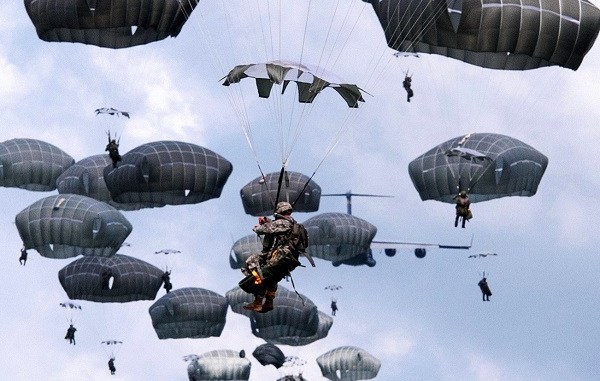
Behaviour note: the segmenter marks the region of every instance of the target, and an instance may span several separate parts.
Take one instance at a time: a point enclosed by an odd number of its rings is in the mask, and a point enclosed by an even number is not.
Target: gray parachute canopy
[[[67,258],[79,255],[96,256],[110,256],[116,253],[132,230],[132,226],[126,218],[118,211],[109,205],[85,196],[69,194],[50,196],[39,200],[17,214],[15,221],[20,236],[26,249],[35,249],[43,256],[53,258]]]
[[[372,241],[377,231],[376,227],[368,222],[355,216],[343,213],[324,213],[313,217],[303,222],[309,237],[309,245],[306,251],[312,256],[334,262],[341,262],[365,253],[369,250]]]
[[[58,275],[61,285],[71,299],[87,300],[95,302],[112,303],[116,302],[120,303],[143,300],[154,300],[158,291],[162,285],[162,270],[142,260],[124,255],[116,254],[111,257],[83,257],[69,264],[59,271]]]
[[[276,60],[271,62],[251,64],[239,65],[233,68],[224,79],[223,85],[228,86],[233,83],[238,83],[243,79],[248,77],[255,78],[258,91],[260,97],[265,98],[269,97],[274,84],[281,84],[284,92],[290,82],[296,82],[298,89],[299,103],[312,103],[315,98],[324,88],[329,87],[337,91],[340,96],[346,101],[348,107],[357,108],[359,103],[364,101],[360,88],[354,84],[348,84],[333,74],[327,72],[321,68],[312,68],[306,65],[293,62]]]
[[[410,177],[422,200],[435,200],[454,204],[453,198],[461,191],[467,191],[471,202],[479,202],[507,196],[534,196],[548,164],[548,158],[530,146],[512,137],[491,133],[472,133],[465,136],[460,136],[445,142],[433,148],[409,163],[408,169]],[[489,157],[484,160],[469,160],[459,156],[453,156],[446,154],[450,149],[458,146],[475,150]]]
[[[252,353],[254,357],[258,360],[260,364],[264,366],[268,365],[272,365],[276,368],[280,368],[285,362],[286,358],[284,354],[280,348],[275,345],[271,343],[266,343],[258,346]]]
[[[220,155],[206,148],[190,143],[174,141],[159,141],[141,145],[124,154],[116,169],[111,165],[104,168],[104,179],[114,201],[123,204],[128,204],[128,208],[136,209],[169,205],[193,204],[219,197],[226,182],[232,171],[232,164]]]
[[[246,261],[250,255],[261,252],[263,247],[261,238],[256,234],[252,234],[243,237],[237,240],[233,245],[231,250],[229,259],[230,265],[232,269],[240,269],[245,266]]]
[[[265,175],[264,180],[261,175],[247,184],[240,190],[240,194],[242,201],[245,213],[254,216],[265,216],[272,215],[275,207],[279,185],[278,183],[280,176],[280,172],[275,172]],[[307,176],[297,172],[286,171],[280,190],[278,202],[285,201],[293,204],[293,212],[314,212],[318,210],[320,201],[321,191],[321,187]]]
[[[364,350],[360,348],[352,346],[341,346],[325,353],[319,356],[316,360],[321,370],[323,376],[332,381],[348,381],[372,379],[376,377],[379,371],[381,364],[379,360]]]
[[[279,285],[274,305],[274,310],[265,315],[243,309],[242,305],[252,302],[252,295],[247,293],[238,287],[231,290],[226,293],[227,300],[234,313],[242,314],[250,318],[251,328],[253,335],[274,344],[298,346],[307,344],[321,338],[318,333],[319,329],[320,319],[317,308],[311,300],[304,296],[300,297],[294,292],[287,289]]]
[[[423,1],[419,0],[362,0],[372,4],[384,31],[388,45],[399,52],[419,52],[443,55],[486,68],[512,70],[523,70],[555,65],[576,70],[595,41],[600,27],[600,10],[587,0],[560,0],[548,1],[516,0],[512,1],[494,0],[464,0],[460,1],[440,0]]]
[[[199,356],[197,360],[191,361],[187,368],[189,380],[198,381],[209,381],[214,380],[227,381],[232,380],[236,381],[249,380],[251,367],[251,363],[249,359],[241,356],[239,351],[220,349],[207,352]]]
[[[100,154],[85,158],[77,162],[65,170],[58,178],[56,182],[56,186],[59,193],[64,194],[75,194],[87,196],[107,203],[116,208],[122,210],[128,210],[128,205],[115,202],[112,199],[109,191],[104,180],[104,168],[113,163],[107,154]]]
[[[215,292],[200,288],[189,287],[174,290],[164,295],[149,308],[152,324],[159,339],[176,338],[207,338],[213,336],[220,336],[225,324],[228,305],[226,298]]]
[[[194,0],[190,1],[170,0],[24,0],[25,7],[40,39],[51,42],[68,42],[89,44],[107,48],[125,48],[145,44],[164,39],[169,36],[176,37],[198,2]]]
[[[372,249],[370,248],[366,250],[366,251],[348,259],[340,261],[332,261],[332,266],[337,267],[343,264],[353,266],[359,266],[366,265],[369,267],[373,267],[376,265],[376,261],[373,257]]]
[[[321,310],[317,311],[318,315],[318,326],[317,330],[314,335],[308,336],[298,336],[288,339],[284,342],[282,344],[297,346],[302,346],[307,345],[316,341],[324,338],[328,336],[328,333],[333,324],[333,318]]]
[[[74,163],[74,159],[56,146],[39,140],[22,138],[6,140],[0,144],[0,186],[9,187],[16,187],[34,191],[51,191],[56,189],[56,181],[59,176],[63,172]]]

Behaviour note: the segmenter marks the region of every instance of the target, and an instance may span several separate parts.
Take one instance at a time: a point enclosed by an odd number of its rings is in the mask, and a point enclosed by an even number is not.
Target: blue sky
[[[379,227],[376,238],[463,244],[475,236],[471,253],[486,250],[497,252],[499,257],[468,259],[468,252],[433,250],[419,260],[407,249],[390,258],[375,250],[376,267],[335,267],[319,259],[316,267],[295,270],[296,288],[328,313],[330,293],[323,288],[334,283],[345,287],[337,294],[339,310],[328,337],[303,347],[281,346],[285,354],[305,358],[304,374],[308,380],[323,380],[314,358],[342,344],[360,346],[383,362],[377,380],[599,380],[597,361],[600,336],[598,233],[600,221],[597,191],[600,187],[598,147],[600,52],[594,46],[577,71],[555,68],[510,73],[485,70],[442,57],[394,58],[372,9],[362,1],[341,1],[341,15],[350,8],[349,23],[341,26],[322,3],[313,0],[305,39],[306,4],[282,2],[282,22],[270,24],[281,32],[281,58],[319,64],[369,92],[359,110],[347,111],[336,94],[323,92],[315,102],[288,163],[288,169],[309,174],[316,169],[338,127],[343,130],[340,140],[313,177],[325,193],[359,192],[393,195],[394,199],[353,199],[353,213]],[[83,45],[39,41],[21,1],[0,5],[0,141],[23,137],[40,139],[59,146],[77,160],[104,151],[106,122],[121,133],[122,153],[146,142],[168,139],[187,141],[212,149],[232,162],[234,169],[220,198],[200,204],[124,212],[134,229],[121,252],[163,267],[163,259],[152,253],[163,248],[178,248],[172,278],[174,287],[203,287],[225,295],[242,277],[229,267],[228,256],[233,241],[250,233],[256,219],[244,214],[238,189],[259,175],[256,159],[266,173],[279,170],[281,164],[277,131],[250,84],[244,84],[244,108],[254,135],[255,157],[240,127],[241,113],[234,110],[237,93],[220,85],[218,80],[236,64],[264,61],[263,46],[278,48],[280,43],[260,38],[267,13],[263,6],[224,1],[213,7],[202,1],[178,37],[117,53]],[[59,304],[67,298],[58,281],[57,272],[72,260],[50,260],[32,252],[26,267],[17,262],[21,244],[13,217],[28,205],[53,193],[0,188],[4,209],[0,223],[0,241],[5,250],[0,260],[5,275],[0,318],[5,333],[0,345],[2,377],[14,380],[187,380],[184,355],[219,349],[245,349],[248,354],[264,341],[251,335],[248,319],[229,311],[222,336],[208,339],[158,340],[147,311],[152,301],[115,305],[82,302],[83,309],[76,319],[78,344],[70,347],[63,338],[68,322]],[[408,177],[408,162],[437,144],[471,132],[496,132],[523,140],[549,157],[549,165],[535,197],[506,198],[473,205],[474,218],[465,230],[453,228],[453,205],[421,200]],[[117,374],[110,377],[100,340],[119,339],[124,342],[117,356]],[[98,107],[113,107],[131,112],[131,118],[107,122],[93,115]],[[277,379],[279,372],[252,359],[251,380]],[[322,198],[320,212],[345,212],[345,199]],[[493,294],[491,303],[482,303],[477,281],[485,270]],[[414,99],[407,104],[401,84],[406,69],[413,73]],[[324,42],[330,26],[342,36],[332,48]],[[321,56],[331,51],[336,52],[328,62]],[[314,214],[296,215],[301,222]],[[283,115],[293,115],[287,103]]]

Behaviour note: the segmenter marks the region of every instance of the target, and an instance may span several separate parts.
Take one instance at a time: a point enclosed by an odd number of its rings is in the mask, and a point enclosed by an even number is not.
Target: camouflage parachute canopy
[[[279,188],[279,197],[278,201],[285,201],[293,204],[293,208],[294,212],[314,212],[318,210],[320,201],[321,191],[321,187],[308,177],[298,172],[286,171],[280,189],[278,183],[280,179],[280,172],[267,173],[264,177],[260,176],[248,183],[240,190],[240,194],[245,213],[254,216],[265,216],[272,215],[275,208],[275,202]]]
[[[116,254],[111,257],[86,257],[78,259],[61,269],[58,274],[59,280],[70,299],[86,300],[96,302],[112,303],[117,302],[121,303],[142,300],[154,300],[158,291],[162,285],[162,270],[142,260],[124,255]]]
[[[79,255],[96,256],[110,256],[116,253],[132,230],[132,226],[126,218],[118,211],[109,205],[85,196],[70,194],[65,194],[46,197],[32,204],[16,215],[15,222],[20,236],[26,249],[34,248],[43,256],[53,258],[67,258]]]
[[[548,164],[548,158],[532,147],[512,137],[493,133],[472,133],[451,139],[429,150],[409,163],[408,169],[410,177],[422,200],[435,200],[454,204],[454,197],[461,191],[467,191],[471,203],[509,196],[534,196]],[[483,155],[482,159],[471,159],[448,152],[457,147],[465,148]]]
[[[153,326],[159,339],[176,338],[205,338],[213,336],[219,337],[225,325],[228,306],[226,298],[218,293],[200,288],[188,287],[171,291],[160,298],[148,309],[151,317]]]
[[[0,186],[9,187],[16,187],[34,191],[51,191],[56,189],[56,181],[59,176],[74,163],[74,159],[59,148],[51,144],[39,140],[23,138],[18,138],[5,141],[0,144]]]
[[[237,381],[249,380],[251,367],[251,363],[249,359],[241,356],[239,351],[221,349],[208,352],[198,356],[197,360],[191,361],[187,368],[189,379],[197,381],[209,381],[213,380],[226,381],[230,380]]]
[[[357,85],[347,83],[333,74],[321,68],[293,62],[277,60],[269,62],[239,65],[233,68],[224,79],[223,85],[228,86],[249,77],[255,78],[260,98],[269,98],[274,83],[283,85],[283,93],[290,82],[296,82],[298,89],[298,103],[312,103],[317,95],[325,88],[329,87],[335,90],[346,102],[349,108],[357,108],[360,102],[364,102],[361,90]]]
[[[232,311],[249,317],[253,335],[274,344],[296,346],[308,344],[326,336],[333,321],[329,321],[330,317],[321,315],[312,301],[305,296],[300,296],[280,285],[277,291],[276,301],[274,305],[274,310],[267,314],[263,314],[243,309],[242,305],[252,302],[252,295],[247,293],[237,286],[225,294]]]
[[[360,348],[352,346],[341,346],[325,353],[319,356],[316,360],[321,370],[323,376],[332,381],[355,380],[361,380],[372,379],[376,377],[381,366],[381,362],[376,358],[364,350]]]
[[[465,0],[452,2],[445,0],[422,1],[418,0],[362,0],[372,4],[384,31],[388,45],[399,52],[418,52],[442,55],[486,68],[510,70],[526,70],[552,65],[556,65],[575,70],[579,67],[585,55],[593,45],[600,29],[600,10],[587,0],[564,0],[546,1],[516,0],[507,1],[499,0]]]
[[[127,208],[136,209],[169,205],[195,204],[219,197],[226,182],[232,171],[232,164],[220,155],[206,148],[190,143],[174,141],[159,141],[141,145],[122,155],[122,160],[115,169],[110,165],[104,168],[104,179],[114,201],[123,204],[128,204]]]
[[[149,43],[178,35],[198,2],[197,0],[186,1],[172,0],[24,0],[25,7],[40,39],[51,42],[67,42],[88,44],[108,48],[125,48]]]
[[[342,262],[358,256],[362,255],[370,249],[370,245],[377,232],[377,228],[368,222],[353,215],[342,213],[324,213],[313,217],[303,222],[309,236],[309,244],[307,251],[311,256],[334,262]]]

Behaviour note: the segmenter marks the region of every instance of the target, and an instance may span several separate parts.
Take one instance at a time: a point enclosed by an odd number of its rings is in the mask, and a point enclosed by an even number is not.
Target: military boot
[[[269,311],[273,310],[273,301],[275,297],[276,293],[275,291],[267,291],[264,304],[262,306],[258,312],[263,313],[269,312]]]
[[[260,312],[262,306],[263,298],[264,297],[259,296],[255,296],[255,298],[253,302],[242,307],[247,310],[252,310]]]

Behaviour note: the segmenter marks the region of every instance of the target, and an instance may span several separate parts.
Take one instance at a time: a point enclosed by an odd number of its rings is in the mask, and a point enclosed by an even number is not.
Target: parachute
[[[114,208],[104,203],[85,196],[70,194],[50,196],[39,200],[18,213],[15,219],[16,225],[20,236],[26,249],[34,248],[43,256],[53,258],[67,258],[79,255],[94,256],[111,256],[118,250],[132,230],[132,226],[124,216]]]
[[[359,380],[372,379],[376,377],[379,371],[381,364],[379,360],[364,350],[360,348],[352,346],[341,346],[325,353],[319,356],[316,360],[321,370],[323,376],[328,379],[333,381],[352,380]]]
[[[436,54],[456,59],[485,68],[511,70],[525,70],[554,65],[576,70],[594,43],[600,29],[600,10],[587,0],[559,0],[548,2],[535,2],[490,0],[484,2],[473,0],[454,1],[436,0],[426,2],[418,0],[362,0],[372,4],[384,31],[388,45],[399,52],[415,52]]]
[[[25,0],[25,7],[40,39],[50,42],[68,42],[95,45],[100,47],[117,49],[130,47],[149,43],[178,35],[198,1],[163,0],[158,1],[118,0]]]
[[[366,265],[369,267],[373,267],[376,265],[376,261],[373,257],[372,249],[371,248],[353,257],[340,261],[332,261],[332,266],[337,267],[343,264],[353,266],[359,266]]]
[[[301,296],[279,285],[274,303],[274,310],[266,314],[262,314],[243,309],[242,305],[252,302],[252,295],[245,292],[240,288],[236,287],[226,293],[227,301],[235,313],[242,314],[250,318],[251,328],[253,335],[274,344],[296,346],[308,344],[326,336],[331,324],[320,315],[314,303],[304,296]]]
[[[75,163],[64,171],[56,180],[56,186],[59,193],[64,194],[76,194],[90,197],[99,201],[103,201],[120,210],[127,210],[127,205],[114,202],[104,180],[104,168],[113,163],[107,154],[98,154],[83,159]]]
[[[49,143],[39,140],[23,138],[18,138],[5,141],[0,144],[0,186],[9,187],[16,187],[33,191],[51,191],[56,189],[56,180],[64,171],[74,163],[74,159],[59,148]]]
[[[218,380],[222,381],[233,380],[237,381],[248,380],[250,376],[251,364],[250,360],[240,355],[240,351],[228,350],[214,350],[200,355],[197,360],[190,361],[188,368],[188,372],[189,380],[198,381],[205,381]]]
[[[226,182],[232,171],[232,164],[220,155],[210,150],[191,143],[172,141],[159,141],[141,145],[123,155],[118,167],[107,166],[104,170],[104,179],[114,201],[125,204],[132,208],[160,207],[166,205],[194,204],[219,197]]]
[[[272,365],[276,368],[280,368],[285,362],[286,358],[281,349],[275,345],[271,343],[267,343],[257,346],[252,354],[258,360],[260,364],[264,366],[268,365]]]
[[[256,234],[251,234],[241,238],[234,242],[233,246],[232,246],[229,259],[230,265],[232,269],[240,269],[245,266],[246,261],[250,255],[261,252],[262,248],[262,241],[260,237]]]
[[[106,354],[107,358],[112,359],[114,360],[124,341],[110,339],[112,340],[107,340],[101,341],[101,346],[103,347],[104,351]]]
[[[318,210],[320,201],[321,191],[321,187],[307,176],[297,172],[285,171],[285,175],[280,188],[278,183],[280,176],[280,172],[275,172],[265,175],[264,178],[260,176],[248,183],[241,189],[240,193],[245,213],[254,216],[267,216],[273,214],[275,207],[275,202],[284,201],[293,204],[294,212],[314,212]],[[279,199],[276,198],[279,193]]]
[[[71,299],[84,300],[107,303],[121,303],[142,300],[154,300],[162,284],[162,271],[156,267],[139,259],[120,254],[116,254],[111,257],[84,257],[74,261],[60,270],[58,274],[59,280],[64,290]]]
[[[323,213],[306,220],[303,224],[307,230],[310,238],[307,251],[311,256],[334,262],[339,262],[348,260],[364,253],[368,251],[371,243],[377,231],[376,227],[368,222],[355,216],[343,213]]]
[[[114,108],[109,108],[103,107],[105,108],[100,108],[95,110],[95,114],[97,115],[102,114],[114,115],[118,117],[123,116],[129,118],[130,118],[129,112],[123,111],[118,110]]]
[[[219,337],[225,325],[228,306],[226,298],[215,292],[200,288],[187,287],[175,290],[162,296],[148,309],[151,317],[153,326],[159,339],[176,338],[207,338],[212,336]]]
[[[317,311],[318,319],[318,326],[317,330],[314,335],[306,336],[297,336],[280,342],[284,344],[296,346],[302,346],[310,344],[316,341],[324,338],[328,336],[329,331],[333,324],[333,318],[324,312],[319,310]]]
[[[162,249],[153,253],[156,254],[161,254],[170,255],[174,254],[181,253],[181,251],[174,249]]]
[[[81,310],[82,310],[82,306],[70,300],[66,301],[58,304],[63,308],[64,308],[67,313],[67,319],[70,324],[73,324],[74,322],[75,313]]]
[[[463,137],[457,137],[447,141],[433,148],[409,163],[408,169],[410,177],[422,200],[435,200],[454,204],[453,198],[461,191],[467,191],[471,203],[484,201],[507,196],[532,196],[536,193],[539,184],[548,164],[548,158],[532,147],[512,137],[493,133],[473,133]],[[457,146],[473,149],[487,156],[490,160],[469,160],[459,156],[450,156],[446,153],[452,148]]]
[[[249,77],[255,78],[259,96],[260,98],[269,98],[274,83],[282,86],[282,94],[290,82],[295,82],[298,87],[298,102],[303,103],[312,103],[316,96],[326,87],[330,87],[337,91],[350,108],[357,108],[360,102],[364,102],[360,88],[356,85],[347,83],[321,68],[313,68],[303,64],[292,62],[275,60],[270,62],[235,66],[224,78],[223,86],[228,86],[233,83],[238,83],[243,79]]]

